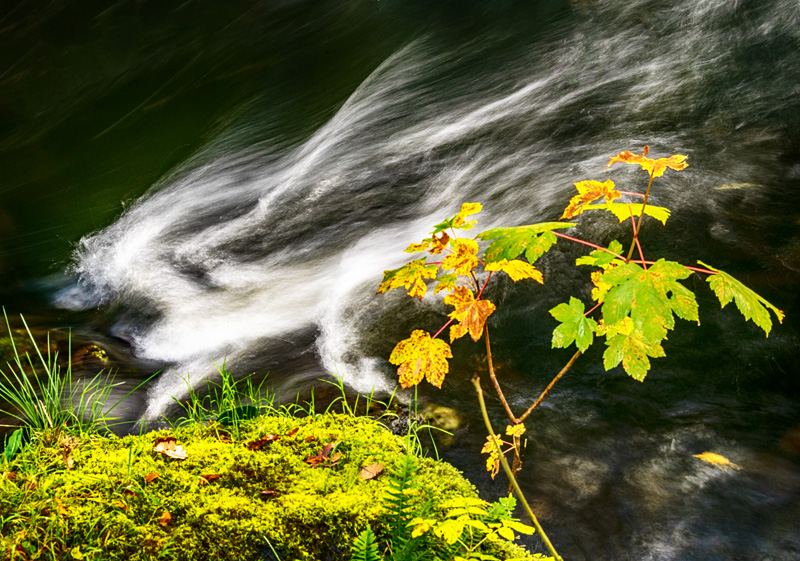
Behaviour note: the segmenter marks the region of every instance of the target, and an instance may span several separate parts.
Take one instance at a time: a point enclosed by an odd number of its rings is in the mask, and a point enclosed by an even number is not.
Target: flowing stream
[[[468,200],[484,204],[477,229],[557,220],[579,180],[613,178],[622,189],[643,191],[647,176],[627,165],[603,173],[610,155],[648,145],[654,157],[685,154],[691,167],[657,179],[651,202],[673,210],[665,228],[651,220],[643,230],[645,255],[712,264],[734,274],[788,314],[767,338],[730,306],[722,310],[700,276],[686,281],[699,294],[701,326],[681,322],[643,384],[602,367],[602,348],[592,349],[558,385],[528,423],[527,450],[521,481],[565,560],[792,560],[800,557],[800,401],[797,291],[800,286],[800,7],[797,0],[554,1],[477,5],[347,1],[314,3],[284,1],[223,6],[197,1],[170,8],[154,2],[120,2],[107,9],[24,1],[0,14],[9,48],[2,54],[0,113],[6,133],[0,158],[10,178],[0,190],[0,275],[5,306],[12,312],[33,313],[41,326],[73,326],[76,338],[104,345],[130,381],[165,368],[124,410],[128,419],[153,419],[172,414],[188,387],[216,374],[215,360],[241,375],[256,371],[285,399],[304,393],[326,374],[340,375],[351,392],[388,394],[397,382],[387,355],[414,328],[438,330],[448,311],[437,295],[416,303],[403,294],[374,295],[384,270],[399,267],[409,256],[401,251]],[[487,293],[500,309],[489,320],[498,370],[516,410],[524,410],[572,354],[550,350],[551,307],[575,295],[589,302],[588,273],[571,266],[583,250],[562,240],[540,263],[545,285],[498,283]],[[456,410],[461,420],[441,454],[466,472],[490,499],[504,492],[504,482],[489,479],[478,451],[485,436],[469,381],[474,370],[485,373],[482,346],[466,341],[454,345],[455,358],[442,391],[422,386],[420,399]],[[629,236],[629,225],[586,213],[573,233],[603,244]],[[741,470],[715,468],[692,457],[706,450],[728,456]],[[502,407],[490,401],[496,427],[505,426]]]

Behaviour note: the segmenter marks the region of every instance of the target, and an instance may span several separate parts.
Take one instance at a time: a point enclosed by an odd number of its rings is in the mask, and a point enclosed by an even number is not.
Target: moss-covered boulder
[[[290,417],[260,417],[242,426],[237,439],[220,427],[190,427],[121,438],[58,436],[43,437],[29,445],[0,476],[0,557],[13,559],[176,560],[270,560],[273,549],[282,561],[297,560],[349,559],[354,538],[369,525],[379,530],[384,509],[383,500],[391,473],[406,455],[405,442],[374,421],[346,416],[328,415],[301,419]],[[434,508],[453,497],[476,497],[476,489],[450,464],[422,458],[413,491]],[[500,542],[492,550],[500,559],[527,556],[520,548]],[[384,470],[376,476],[361,470],[366,466],[381,466]]]

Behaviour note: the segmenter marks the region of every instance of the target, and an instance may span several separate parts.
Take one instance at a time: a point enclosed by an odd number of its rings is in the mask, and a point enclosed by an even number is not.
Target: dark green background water
[[[721,311],[699,277],[686,282],[699,293],[702,325],[680,325],[643,385],[601,366],[599,348],[587,353],[530,421],[523,483],[565,559],[796,559],[800,548],[795,529],[800,513],[800,417],[797,339],[800,206],[800,8],[795,1],[575,2],[188,2],[9,2],[0,11],[0,298],[10,314],[23,313],[39,329],[73,329],[77,346],[94,342],[108,349],[121,378],[135,381],[165,366],[166,372],[127,404],[129,419],[170,414],[169,397],[185,391],[179,375],[201,380],[224,357],[236,372],[266,374],[285,399],[306,391],[328,372],[339,373],[354,391],[391,389],[395,378],[385,357],[414,328],[438,329],[444,308],[434,297],[419,305],[400,295],[373,296],[382,271],[403,261],[402,249],[466,200],[484,203],[479,228],[557,219],[577,180],[601,177],[609,155],[649,144],[654,155],[687,154],[691,167],[659,179],[653,201],[674,210],[666,228],[647,225],[645,252],[691,263],[698,258],[735,274],[788,314],[767,339],[729,307]],[[545,287],[497,285],[489,297],[500,306],[490,323],[499,371],[518,410],[530,404],[571,353],[549,351],[550,308],[573,294],[588,300],[586,279],[570,267],[579,250],[562,243],[541,262]],[[473,371],[484,369],[479,346],[460,342],[444,389],[422,388],[423,399],[459,410],[464,421],[444,453],[492,498],[505,486],[488,478],[477,452],[484,437],[468,381]],[[576,233],[603,243],[628,232],[614,221],[585,216]],[[725,472],[691,457],[708,450],[726,455],[744,469]],[[612,178],[625,189],[643,188],[634,169],[614,169]],[[491,404],[497,425],[504,422],[497,401]]]

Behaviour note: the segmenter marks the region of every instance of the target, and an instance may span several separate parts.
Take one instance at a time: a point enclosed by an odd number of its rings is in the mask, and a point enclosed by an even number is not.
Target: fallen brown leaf
[[[209,482],[214,481],[220,478],[222,476],[219,474],[205,474],[200,476],[200,484],[203,485],[207,485]]]
[[[149,484],[160,476],[160,474],[156,472],[157,473],[152,473],[144,475],[145,483]]]
[[[188,457],[186,450],[184,450],[182,446],[178,445],[175,437],[170,436],[166,437],[160,437],[155,440],[153,451],[173,459],[182,460]]]
[[[281,438],[280,435],[272,434],[268,434],[246,444],[246,447],[250,450],[254,451],[261,450],[265,446],[270,443]]]
[[[325,445],[322,450],[315,455],[311,455],[303,461],[314,467],[332,467],[338,464],[338,461],[341,457],[341,453],[336,452],[331,455],[332,450],[339,444],[339,441],[335,441]]]
[[[299,431],[299,427],[295,427],[295,428],[289,431],[285,436],[292,436],[295,434]]]
[[[272,490],[262,490],[259,494],[260,498],[264,500],[268,500],[274,498],[280,494],[276,491]]]
[[[383,464],[370,464],[362,467],[359,476],[362,480],[367,480],[372,479],[376,477],[381,474],[384,468]]]
[[[160,525],[165,526],[166,526],[171,522],[172,518],[172,517],[169,511],[165,510],[161,517],[159,517],[158,521]]]

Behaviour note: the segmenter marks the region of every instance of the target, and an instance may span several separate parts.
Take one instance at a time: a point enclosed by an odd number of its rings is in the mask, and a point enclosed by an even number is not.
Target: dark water
[[[653,201],[674,210],[666,228],[647,226],[645,252],[691,263],[698,258],[733,273],[788,313],[769,338],[729,308],[721,312],[699,278],[687,281],[700,295],[702,326],[680,325],[643,385],[601,366],[601,348],[587,352],[528,423],[529,435],[523,483],[565,559],[654,560],[796,559],[800,554],[800,382],[797,362],[800,265],[800,7],[796,0],[748,1],[717,0],[439,3],[375,1],[191,2],[11,2],[0,11],[0,170],[0,297],[10,313],[23,312],[40,328],[72,328],[77,344],[100,343],[131,382],[165,366],[168,370],[130,401],[124,413],[132,420],[170,414],[171,396],[183,396],[186,375],[199,382],[224,358],[235,372],[266,374],[284,398],[307,390],[323,374],[335,372],[355,391],[389,390],[395,385],[387,354],[412,328],[438,329],[445,306],[433,296],[420,305],[399,294],[373,296],[382,272],[403,262],[402,249],[468,200],[484,203],[479,228],[557,219],[577,180],[600,177],[610,154],[649,144],[654,155],[688,154],[690,168],[659,178]],[[490,321],[497,364],[517,410],[527,407],[572,353],[549,350],[550,308],[572,293],[588,301],[587,280],[570,267],[579,250],[562,242],[542,262],[545,287],[497,285],[489,296],[500,308]],[[492,496],[505,488],[485,475],[477,452],[484,437],[468,377],[484,368],[480,345],[460,342],[443,390],[422,388],[422,399],[458,409],[464,422],[444,454]],[[576,233],[605,243],[628,232],[614,221],[586,216]],[[706,451],[723,454],[742,467],[740,471],[715,469],[691,456]],[[641,189],[642,172],[619,168],[612,177],[625,188]],[[505,421],[496,400],[491,403],[497,426]]]

